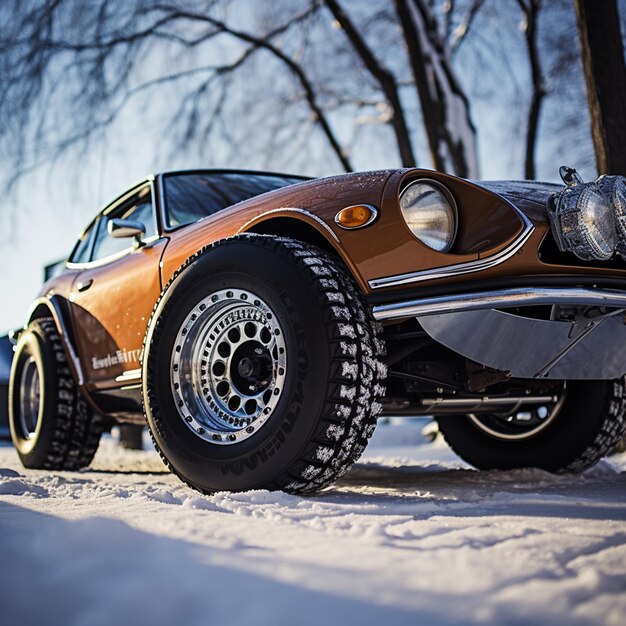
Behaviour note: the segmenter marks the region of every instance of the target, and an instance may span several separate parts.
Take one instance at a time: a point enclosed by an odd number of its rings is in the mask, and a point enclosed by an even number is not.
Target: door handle
[[[78,292],[83,292],[90,288],[93,283],[93,279],[89,279],[85,281],[78,282],[77,287]]]

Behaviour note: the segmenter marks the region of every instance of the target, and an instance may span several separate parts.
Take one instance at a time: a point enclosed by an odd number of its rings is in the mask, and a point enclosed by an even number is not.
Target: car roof
[[[296,179],[304,181],[312,180],[313,178],[307,176],[277,172],[257,170],[234,169],[224,168],[198,168],[194,169],[170,170],[148,175],[135,183],[129,186],[120,194],[108,202],[104,206],[100,208],[94,219],[85,229],[83,233],[87,231],[97,217],[104,213],[108,207],[116,204],[127,195],[131,195],[135,190],[149,183],[153,182],[158,177],[162,177],[172,175],[215,174],[232,174],[262,176],[276,176]]]
[[[310,180],[313,178],[307,176],[282,172],[258,170],[253,170],[230,168],[195,168],[193,169],[171,170],[158,173],[154,176],[180,175],[191,174],[233,174],[263,176],[276,176],[306,180]],[[151,180],[150,176],[145,180]]]

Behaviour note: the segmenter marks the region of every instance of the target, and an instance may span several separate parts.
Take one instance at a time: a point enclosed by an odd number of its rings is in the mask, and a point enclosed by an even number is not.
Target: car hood
[[[531,181],[501,181],[482,181],[475,183],[495,193],[496,193],[504,198],[521,210],[528,218],[536,222],[548,222],[546,203],[551,194],[555,193],[563,189],[563,185],[561,184]]]

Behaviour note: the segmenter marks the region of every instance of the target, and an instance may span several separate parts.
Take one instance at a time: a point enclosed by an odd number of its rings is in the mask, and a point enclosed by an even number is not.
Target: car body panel
[[[106,387],[115,386],[115,379],[126,371],[137,369],[145,331],[155,303],[161,293],[160,262],[167,244],[167,238],[161,238],[105,265],[84,269],[75,276],[70,297],[73,323],[86,384],[96,387]],[[78,291],[77,284],[92,282],[91,286],[85,291]]]
[[[264,221],[283,217],[303,221],[319,232],[340,255],[350,268],[362,288],[366,289],[366,277],[361,275],[358,265],[347,248],[354,233],[343,230],[335,224],[334,217],[340,209],[353,204],[368,203],[379,207],[383,186],[393,171],[376,172],[344,175],[325,179],[307,181],[260,195],[235,205],[192,225],[188,225],[170,233],[171,241],[163,262],[163,282],[167,283],[176,270],[193,254],[208,244],[218,240],[244,232],[253,231],[255,226]]]

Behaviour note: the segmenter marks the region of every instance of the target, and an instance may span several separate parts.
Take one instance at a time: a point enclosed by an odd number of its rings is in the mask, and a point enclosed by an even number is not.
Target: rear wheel
[[[144,407],[154,441],[165,462],[182,480],[205,493],[218,490],[277,489],[302,493],[318,491],[338,478],[358,459],[374,429],[384,389],[383,343],[377,338],[378,328],[352,278],[340,263],[318,248],[290,239],[261,236],[242,236],[220,242],[189,261],[165,291],[150,322],[144,350]]]
[[[613,448],[622,437],[626,428],[624,413],[624,379],[613,381],[571,381],[563,385],[562,390],[553,403],[524,408],[523,412],[507,415],[442,416],[437,418],[441,432],[454,451],[463,459],[480,469],[509,469],[523,467],[535,467],[554,472],[579,472],[595,464]]]
[[[45,469],[78,470],[90,464],[97,450],[102,430],[100,419],[93,414],[80,394],[70,370],[60,336],[52,318],[43,318],[32,322],[20,337],[12,364],[9,386],[9,418],[12,440],[22,463],[26,468]]]

